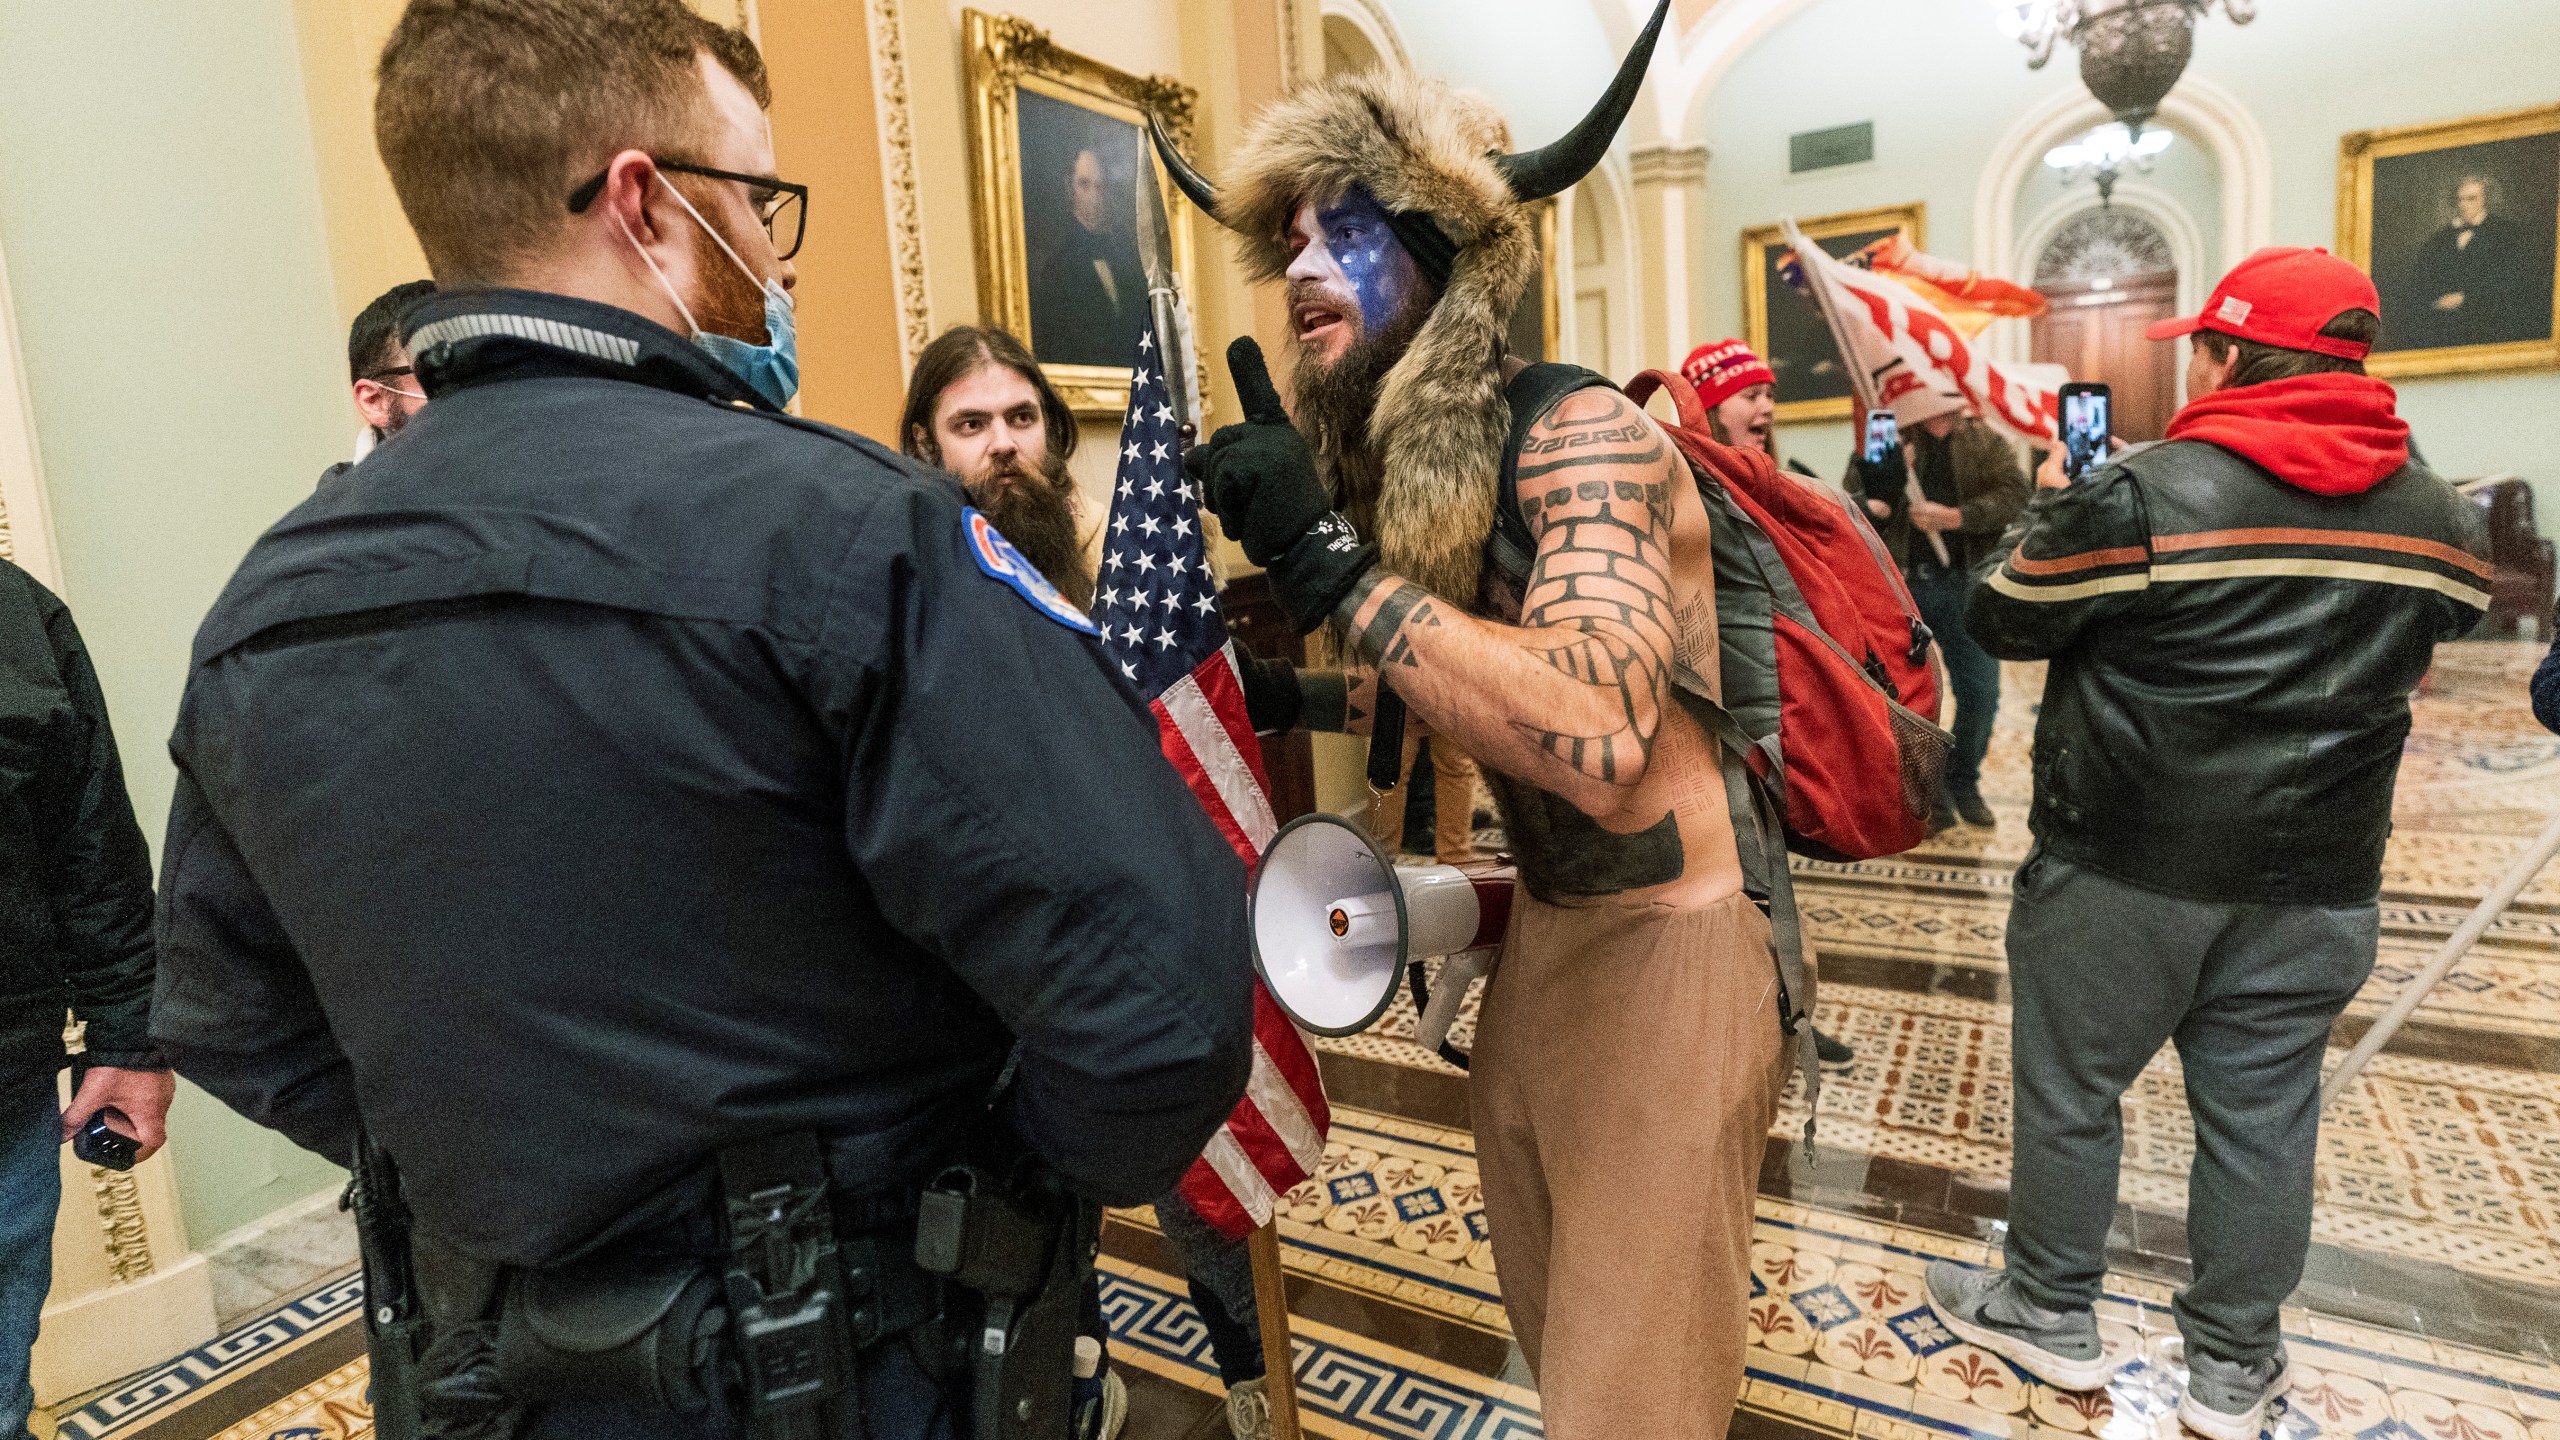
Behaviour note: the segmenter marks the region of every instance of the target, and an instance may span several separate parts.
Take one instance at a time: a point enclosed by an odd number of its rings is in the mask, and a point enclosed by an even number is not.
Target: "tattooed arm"
[[[1594,389],[1572,394],[1530,432],[1516,472],[1522,511],[1538,544],[1518,626],[1477,619],[1382,570],[1371,570],[1336,608],[1360,652],[1420,717],[1486,764],[1546,789],[1597,818],[1615,809],[1644,777],[1668,695],[1674,626],[1669,564],[1671,485],[1681,478],[1677,458],[1637,406],[1613,391]]]

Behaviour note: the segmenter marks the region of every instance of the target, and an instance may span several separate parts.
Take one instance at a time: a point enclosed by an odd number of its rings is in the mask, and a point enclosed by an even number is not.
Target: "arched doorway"
[[[1373,70],[1399,70],[1406,64],[1401,44],[1390,21],[1375,0],[1327,0],[1322,8],[1321,25],[1326,74],[1345,74]]]
[[[2100,207],[2084,212],[2064,224],[2038,255],[2033,285],[2052,301],[2049,313],[2033,322],[2031,358],[2064,366],[2075,380],[2110,385],[2116,434],[2128,441],[2160,440],[2177,403],[2176,347],[2147,340],[2147,326],[2176,313],[2178,276],[2169,240],[2149,219],[2125,209]]]

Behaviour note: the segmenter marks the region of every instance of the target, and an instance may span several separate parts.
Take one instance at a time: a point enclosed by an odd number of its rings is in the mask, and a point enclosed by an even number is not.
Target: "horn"
[[[1219,198],[1217,187],[1188,163],[1162,125],[1160,118],[1151,109],[1148,113],[1148,132],[1157,154],[1177,188],[1196,206],[1221,224],[1225,223],[1219,213]]]
[[[1625,58],[1616,76],[1590,112],[1564,137],[1538,150],[1498,156],[1494,162],[1518,200],[1526,202],[1561,193],[1589,173],[1600,161],[1632,107],[1647,70],[1672,0],[1660,0],[1651,18]]]

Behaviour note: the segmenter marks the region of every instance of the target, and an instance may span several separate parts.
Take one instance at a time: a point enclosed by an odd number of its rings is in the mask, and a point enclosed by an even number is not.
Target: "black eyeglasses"
[[[793,258],[804,239],[809,187],[776,179],[651,158],[658,169],[743,184],[780,261]],[[574,214],[581,214],[597,199],[610,173],[609,168],[573,191],[567,199],[567,209]]]

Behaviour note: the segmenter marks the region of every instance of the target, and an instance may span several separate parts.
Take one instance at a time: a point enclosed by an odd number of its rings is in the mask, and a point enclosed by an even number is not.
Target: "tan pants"
[[[1474,799],[1478,775],[1476,762],[1444,736],[1432,736],[1430,745],[1435,782],[1434,845],[1435,859],[1444,864],[1463,864],[1478,857],[1474,845]],[[1391,856],[1401,851],[1410,783],[1421,738],[1409,727],[1404,738],[1396,787],[1371,799],[1368,820],[1369,835]]]
[[[1743,1381],[1753,1196],[1784,1076],[1767,921],[1745,896],[1690,911],[1657,905],[1550,906],[1523,894],[1516,900],[1510,940],[1483,1002],[1469,1090],[1491,1238],[1509,1320],[1538,1384],[1549,1440],[1711,1440],[1724,1436]]]

